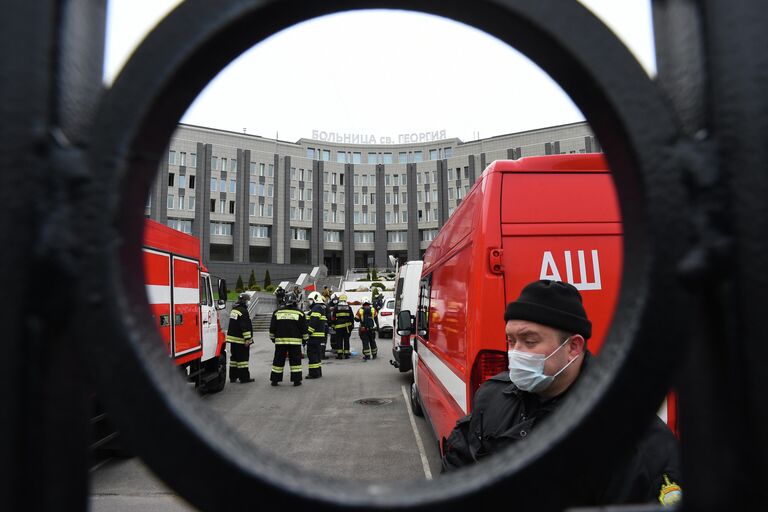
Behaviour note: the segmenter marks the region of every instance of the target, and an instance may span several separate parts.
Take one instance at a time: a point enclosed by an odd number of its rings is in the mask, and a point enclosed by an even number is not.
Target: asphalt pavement
[[[227,421],[244,439],[298,467],[354,484],[360,482],[423,481],[439,477],[440,463],[437,443],[431,430],[423,418],[412,417],[406,393],[412,378],[411,372],[401,373],[391,365],[391,339],[378,339],[379,358],[368,361],[362,361],[360,340],[356,332],[352,337],[352,359],[338,360],[328,351],[329,358],[323,360],[323,378],[303,381],[303,386],[295,387],[290,383],[287,361],[282,384],[276,387],[270,386],[269,379],[274,347],[266,333],[256,333],[250,352],[250,371],[256,382],[245,384],[228,382],[222,392],[201,397],[204,404]],[[194,509],[156,478],[138,458],[109,460],[91,472],[91,510],[115,512],[141,510],[173,511]],[[303,358],[303,376],[307,376],[307,359]]]

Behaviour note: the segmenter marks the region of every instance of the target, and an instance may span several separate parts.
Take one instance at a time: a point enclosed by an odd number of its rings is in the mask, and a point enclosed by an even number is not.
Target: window
[[[368,222],[368,213],[366,212],[362,212],[361,217],[361,223],[363,224],[367,224]]]
[[[359,193],[354,193],[353,196],[353,204],[355,205],[359,205]]]
[[[178,209],[183,210],[184,208],[184,196],[179,196],[178,207]]]
[[[323,176],[324,180],[324,184],[329,184],[329,172],[324,172]]]
[[[305,176],[307,182],[312,182],[313,180],[312,176],[312,172],[309,168],[308,170],[307,168]]]
[[[180,152],[179,155],[179,165],[182,166],[186,166],[186,156],[187,156],[185,152]]]
[[[195,196],[189,196],[188,199],[188,209],[191,210],[195,210]]]
[[[216,170],[218,167],[218,157],[214,156],[211,156],[211,168],[212,170]]]
[[[224,179],[220,179],[219,182],[219,191],[224,192],[226,192],[226,182]]]
[[[329,161],[330,159],[330,150],[328,150],[324,149],[323,151],[322,149],[322,160],[325,161]]]
[[[190,153],[190,167],[195,168],[197,167],[197,157],[196,153]]]
[[[398,155],[398,163],[407,163],[407,153],[405,152],[399,152]]]
[[[234,214],[235,212],[235,201],[229,201],[229,212],[230,214]]]
[[[403,210],[399,213],[401,213],[401,222],[403,223],[407,223],[408,219],[407,210]]]
[[[368,186],[368,175],[362,175],[361,178],[361,185],[364,186]]]
[[[407,241],[407,231],[387,231],[387,241],[393,243],[403,243]]]
[[[249,165],[249,174],[253,175],[256,174],[256,163],[254,162],[250,162]]]
[[[237,160],[235,159],[230,159],[230,162],[229,171],[234,172],[238,171],[237,170]]]
[[[169,218],[167,221],[167,226],[173,229],[189,234],[191,234],[192,230],[192,220],[174,219]]]
[[[210,224],[211,231],[210,235],[218,235],[231,236],[232,232],[232,223],[212,222]]]
[[[432,171],[432,181],[433,183],[437,183],[438,182],[437,175],[437,171]]]
[[[291,228],[292,238],[294,240],[308,240],[308,230],[304,228]]]
[[[448,198],[449,200],[453,200],[455,195],[454,193],[454,189],[453,188],[449,188],[448,191]]]
[[[433,190],[431,191],[432,197],[432,202],[437,202],[438,200],[438,192],[437,190]]]
[[[226,213],[226,201],[222,200],[219,203],[219,213]]]
[[[354,164],[358,164],[362,163],[362,157],[361,152],[353,152],[352,157],[352,163]]]
[[[356,174],[354,175],[353,186],[357,187],[360,186],[360,176]]]
[[[331,231],[327,230],[325,231],[324,232],[324,238],[326,242],[340,242],[341,240],[341,232],[339,231]]]
[[[257,187],[257,195],[264,197],[265,195],[265,185],[263,184],[259,184]]]
[[[385,177],[385,186],[389,186],[391,185],[390,176],[391,175],[386,174]]]
[[[434,209],[432,210],[433,214],[432,221],[438,221],[438,210],[436,209]]]
[[[339,199],[338,203],[340,204],[344,204],[345,202],[345,193],[342,191],[340,191],[339,194]]]
[[[353,214],[353,222],[356,224],[360,224],[361,220],[361,216],[359,211],[355,211]]]
[[[168,194],[167,199],[167,209],[174,209],[175,206],[174,195]]]
[[[421,191],[417,191],[417,203],[423,203],[423,192]]]
[[[169,173],[168,176],[168,185],[169,187],[173,187],[174,185],[174,173]]]
[[[339,176],[339,185],[343,186],[344,184],[344,173],[340,173]]]
[[[229,192],[231,193],[235,193],[236,191],[236,181],[234,180],[230,180],[229,183]]]
[[[250,203],[249,204],[249,216],[255,216],[256,214],[256,204],[252,202]]]
[[[376,213],[375,211],[371,211],[370,213],[369,211],[369,223],[372,224],[376,224]]]
[[[369,152],[367,156],[367,163],[370,164],[376,164],[377,162],[377,153],[373,152]]]
[[[250,182],[249,185],[249,195],[256,195],[256,183]]]
[[[407,192],[401,192],[401,203],[403,204],[407,204]]]
[[[456,178],[457,180],[461,179],[461,168],[459,167],[460,168],[456,168]]]
[[[386,211],[385,214],[385,224],[391,224],[392,222],[392,212],[390,211]]]
[[[331,178],[331,183],[332,185],[336,185],[337,183],[337,175],[336,173],[332,173]]]
[[[312,219],[312,210],[311,208],[307,208],[303,211],[305,211],[305,216],[304,220],[311,221]]]
[[[430,183],[429,177],[429,173],[424,173],[424,178],[423,182],[426,184]]]
[[[290,198],[291,200],[295,200],[296,198],[296,191],[297,191],[296,187],[290,187]]]
[[[457,199],[462,199],[463,197],[463,189],[460,187],[456,187],[456,195]]]
[[[269,226],[254,225],[250,225],[249,228],[251,238],[269,238]]]
[[[429,230],[422,230],[421,233],[421,240],[424,241],[430,241],[434,240],[437,235],[438,231],[439,230],[433,229]]]
[[[346,163],[346,152],[342,151],[338,151],[337,154],[337,160],[335,160],[339,163]]]
[[[324,203],[329,203],[330,201],[330,192],[326,190],[326,191],[323,192]]]
[[[374,193],[370,193],[370,203],[371,205],[375,205],[375,198],[376,194]]]
[[[354,233],[355,239],[355,243],[374,243],[375,233],[371,231],[359,231]]]
[[[195,187],[195,175],[190,175],[189,178],[189,189],[194,189]]]
[[[386,152],[384,153],[383,154],[383,163],[386,164],[392,164],[393,162],[393,157],[392,153],[388,153]]]
[[[438,158],[438,153],[436,149],[430,149],[429,152],[429,160],[437,160]]]
[[[297,180],[297,176],[296,169],[295,167],[291,167],[290,170],[290,180]]]
[[[402,174],[401,176],[401,180],[400,184],[403,186],[406,186],[407,184],[407,176],[406,174]]]
[[[266,205],[266,216],[268,217],[272,217],[273,215],[273,207],[270,203],[269,205]]]
[[[449,168],[447,171],[447,179],[450,180],[454,180],[454,172],[452,168]]]
[[[295,207],[291,207],[290,210],[290,220],[296,220],[297,216],[297,210],[299,210]]]
[[[168,163],[170,165],[175,165],[176,163],[176,152],[172,150],[169,150]]]
[[[178,188],[182,189],[185,188],[186,188],[186,176],[182,175],[180,175],[178,179]]]
[[[413,155],[414,159],[413,161],[416,162],[422,162],[423,160],[423,155],[422,151],[414,151]]]
[[[270,163],[268,166],[268,168],[267,177],[274,177],[274,164]]]
[[[211,199],[210,202],[210,212],[215,213],[216,209],[215,207],[216,203],[216,201],[215,199]]]
[[[444,156],[446,159],[451,157],[453,156],[453,152],[452,147],[448,147],[444,149]]]
[[[419,327],[419,336],[425,339],[429,340],[429,328],[430,306],[431,284],[431,275],[427,275],[420,281],[419,300],[417,310],[417,324]]]
[[[308,202],[311,202],[312,200],[312,189],[310,188],[308,188],[304,190],[305,194],[304,195],[304,200]]]
[[[417,212],[417,219],[420,223],[422,221],[424,216],[423,215],[423,211],[419,209]]]
[[[259,163],[259,176],[262,176],[262,178],[265,174],[265,164],[263,163]]]
[[[452,215],[455,209],[455,207],[449,207],[449,209],[448,213],[449,217]]]
[[[267,186],[267,197],[273,197],[274,186],[271,184]]]
[[[307,158],[310,159],[314,159],[315,157],[315,149],[313,148],[307,148]]]

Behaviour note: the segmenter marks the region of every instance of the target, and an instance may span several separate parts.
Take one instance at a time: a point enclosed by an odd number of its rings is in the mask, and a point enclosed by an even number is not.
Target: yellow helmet
[[[339,301],[347,301],[347,297],[348,298],[346,294],[342,294],[338,296]]]

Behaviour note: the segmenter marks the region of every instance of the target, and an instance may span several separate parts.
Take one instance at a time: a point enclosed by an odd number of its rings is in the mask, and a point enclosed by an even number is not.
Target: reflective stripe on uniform
[[[283,367],[272,366],[272,372],[277,373],[282,373],[283,371]]]
[[[274,338],[275,344],[279,344],[298,345],[302,344],[302,339],[300,338]]]
[[[245,342],[244,338],[238,337],[231,335],[227,335],[226,337],[226,341],[228,342],[235,343],[244,344]]]
[[[299,319],[302,313],[297,311],[285,310],[280,310],[275,312],[275,316],[277,320],[291,320],[295,321]]]
[[[308,369],[317,369],[321,368],[321,363],[314,363],[308,365]]]
[[[290,369],[291,373],[297,373],[295,372],[301,373],[302,371],[302,366],[300,365],[296,365],[298,366],[291,366]]]
[[[242,314],[242,312],[236,309],[232,309],[229,317],[230,319],[237,320]]]
[[[326,336],[324,331],[319,331],[315,332],[312,332],[311,337],[322,338],[324,339],[325,337]]]

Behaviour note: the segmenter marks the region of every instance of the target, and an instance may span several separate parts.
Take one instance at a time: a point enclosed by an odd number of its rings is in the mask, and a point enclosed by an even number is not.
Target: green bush
[[[256,280],[254,272],[254,271],[252,268],[250,275],[248,285],[249,289],[253,289],[253,285],[254,287],[256,284]]]
[[[264,287],[264,291],[269,292],[274,292],[274,291],[276,288],[276,286],[270,284]]]
[[[236,283],[235,290],[238,293],[242,293],[244,290],[244,286],[243,281],[240,275],[239,275]]]
[[[257,284],[255,284],[251,286],[250,285],[249,290],[254,291],[261,291],[262,287]]]
[[[371,280],[374,281],[378,281],[379,279],[377,269],[373,268],[371,272]]]
[[[264,284],[265,289],[271,285],[271,277],[268,269],[265,271]]]
[[[388,275],[387,273],[387,277],[392,280],[394,280],[396,275],[393,273],[389,273]]]
[[[387,288],[386,287],[383,283],[379,282],[375,282],[371,284],[371,289],[379,288],[383,290]]]

